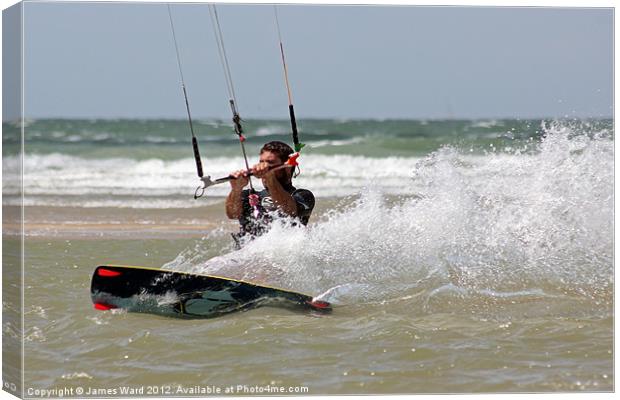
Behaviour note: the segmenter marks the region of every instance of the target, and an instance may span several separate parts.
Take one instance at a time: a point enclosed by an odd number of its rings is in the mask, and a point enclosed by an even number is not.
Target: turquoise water
[[[344,154],[371,157],[406,156],[421,156],[449,144],[473,148],[477,151],[486,150],[490,145],[501,147],[533,139],[539,139],[545,132],[544,124],[551,122],[540,120],[378,120],[310,120],[299,121],[301,140],[308,145],[306,153],[327,155]],[[28,152],[39,154],[58,153],[98,158],[125,157],[136,159],[154,158],[169,160],[191,157],[191,138],[188,122],[184,120],[73,120],[49,119],[28,122],[25,128],[25,141]],[[211,119],[194,121],[195,131],[205,157],[220,155],[233,156],[239,155],[239,144],[228,120]],[[246,120],[244,124],[249,152],[256,152],[264,142],[274,140],[291,142],[289,121],[281,120]],[[4,124],[4,141],[5,153],[20,141],[19,130],[9,124]],[[583,128],[591,131],[612,130],[612,120],[579,121]]]

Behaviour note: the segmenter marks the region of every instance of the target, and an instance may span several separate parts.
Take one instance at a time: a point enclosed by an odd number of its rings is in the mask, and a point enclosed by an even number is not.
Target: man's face
[[[279,166],[283,164],[279,157],[274,153],[270,151],[263,151],[260,155],[259,163],[266,163],[270,168],[274,168]],[[276,177],[280,183],[289,183],[291,180],[291,176],[288,168],[283,168],[275,172]]]

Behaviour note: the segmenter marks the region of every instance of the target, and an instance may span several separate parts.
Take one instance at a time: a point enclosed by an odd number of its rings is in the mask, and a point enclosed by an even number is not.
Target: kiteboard
[[[288,307],[325,312],[331,312],[331,305],[326,301],[314,300],[312,296],[283,289],[222,277],[143,267],[112,265],[104,265],[96,268],[91,281],[91,297],[96,310],[123,309],[130,312],[150,313],[166,316],[185,318],[210,318],[233,312],[266,305]]]

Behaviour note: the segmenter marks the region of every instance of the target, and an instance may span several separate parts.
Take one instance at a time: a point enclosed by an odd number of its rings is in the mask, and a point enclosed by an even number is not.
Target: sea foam
[[[540,142],[527,149],[490,152],[483,156],[470,156],[467,151],[452,147],[445,147],[418,161],[409,171],[406,194],[394,201],[379,187],[367,186],[360,192],[361,197],[345,209],[327,213],[307,228],[292,227],[285,223],[275,225],[268,233],[252,242],[241,250],[194,266],[193,271],[234,274],[239,278],[265,281],[314,294],[330,291],[326,298],[337,301],[344,294],[344,303],[347,299],[374,301],[424,292],[426,296],[465,292],[500,299],[523,296],[573,296],[597,303],[609,310],[613,290],[613,142],[607,133],[581,133],[570,127],[559,125],[545,126],[546,135]]]

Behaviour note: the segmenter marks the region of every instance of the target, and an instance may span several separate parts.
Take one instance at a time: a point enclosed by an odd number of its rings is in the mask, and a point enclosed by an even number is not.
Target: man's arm
[[[229,219],[239,219],[241,216],[243,211],[242,196],[242,189],[232,189],[227,197],[226,202],[226,214]]]
[[[226,214],[229,219],[238,219],[242,216],[243,212],[243,208],[242,195],[243,187],[248,184],[248,177],[245,176],[245,171],[238,171],[231,174],[235,179],[230,180],[231,190],[226,200]]]
[[[292,217],[297,217],[297,204],[293,196],[286,191],[284,189],[273,173],[268,173],[265,177],[263,182],[266,185],[270,195],[281,211]]]

